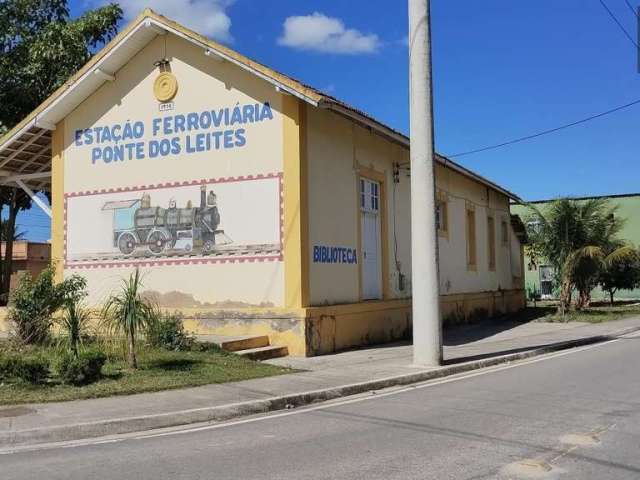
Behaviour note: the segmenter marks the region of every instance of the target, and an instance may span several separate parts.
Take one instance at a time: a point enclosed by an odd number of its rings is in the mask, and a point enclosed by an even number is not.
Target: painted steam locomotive
[[[141,199],[125,201],[109,202],[103,206],[103,210],[114,210],[113,244],[123,255],[131,255],[138,247],[145,246],[153,255],[160,255],[170,250],[189,252],[197,248],[204,253],[211,252],[216,244],[216,236],[224,233],[218,229],[220,219],[215,192],[211,191],[207,194],[206,186],[202,185],[200,191],[200,206],[193,208],[190,200],[184,208],[178,208],[174,199],[170,200],[168,209],[152,205],[149,193],[144,193]]]

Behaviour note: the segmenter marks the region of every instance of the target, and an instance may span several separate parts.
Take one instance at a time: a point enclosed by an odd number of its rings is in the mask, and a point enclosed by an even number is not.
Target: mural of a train
[[[140,199],[106,202],[101,210],[113,210],[113,244],[123,255],[131,255],[139,247],[143,247],[155,255],[161,255],[169,251],[191,252],[196,249],[204,253],[212,252],[217,242],[215,237],[226,238],[223,231],[218,229],[220,221],[216,195],[212,190],[207,195],[207,188],[203,185],[200,189],[200,207],[192,207],[190,200],[184,208],[178,208],[174,199],[170,200],[168,208],[157,206],[151,206],[151,198],[149,193],[144,193]],[[228,239],[222,243],[231,243]]]

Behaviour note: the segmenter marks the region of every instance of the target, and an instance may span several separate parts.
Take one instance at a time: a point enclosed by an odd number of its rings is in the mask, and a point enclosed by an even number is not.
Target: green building
[[[574,200],[587,200],[595,198],[607,198],[611,204],[617,206],[617,215],[625,219],[625,224],[619,238],[629,242],[635,246],[640,246],[640,193],[634,193],[595,197],[578,197]],[[534,290],[540,292],[543,298],[554,298],[556,294],[553,283],[554,272],[551,266],[543,263],[535,266],[525,254],[525,284],[527,291]],[[531,214],[530,210],[526,205],[514,204],[511,207],[512,214],[518,214],[525,223]],[[616,299],[640,299],[640,288],[630,291],[620,291],[616,293]],[[597,288],[592,293],[592,299],[607,299],[609,295]],[[540,200],[529,202],[544,210],[544,206],[554,200]]]

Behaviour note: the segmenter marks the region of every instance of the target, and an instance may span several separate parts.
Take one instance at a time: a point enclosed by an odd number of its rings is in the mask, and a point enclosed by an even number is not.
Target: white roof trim
[[[249,66],[219,50],[211,48],[211,46],[197,40],[171,27],[159,23],[154,19],[148,19],[151,24],[158,26],[202,48],[227,61],[241,68],[278,87],[282,90],[301,99],[314,106],[318,106],[317,102],[309,97],[288,87],[284,84],[269,76]]]
[[[55,114],[52,111],[55,107],[64,102],[68,94],[81,83],[92,77],[94,78],[99,77],[103,82],[107,81],[102,77],[98,76],[94,72],[101,69],[104,63],[116,53],[122,45],[142,28],[145,28],[145,22],[140,22],[137,26],[130,31],[126,36],[119,41],[117,45],[104,55],[91,69],[86,72],[73,83],[68,86],[66,90],[39,114],[39,117],[44,117],[51,113],[57,122],[63,118],[57,118]]]
[[[338,103],[329,101],[320,103],[320,107],[332,110],[357,122],[371,129],[409,149],[410,147],[410,139],[404,135],[369,118],[341,105]],[[501,193],[510,199],[520,201],[521,199],[516,195],[481,176],[449,159],[436,153],[436,161],[442,165],[449,168],[486,186]]]
[[[65,112],[56,114],[57,107],[64,105],[69,94],[88,79],[95,81],[95,77],[103,81],[94,90],[110,79],[110,69],[103,69],[103,65],[119,51],[122,46],[142,29],[151,28],[158,36],[169,32],[198,46],[204,50],[243,69],[272,84],[280,91],[294,96],[315,107],[327,108],[358,122],[388,138],[408,148],[410,144],[409,139],[404,135],[370,118],[336,102],[330,100],[318,102],[306,95],[295,90],[233,57],[168,25],[158,22],[155,18],[148,18],[143,19],[133,28],[90,69],[72,83],[66,86],[66,90],[62,93],[45,108],[33,119],[4,142],[0,147],[0,152],[34,127],[51,130],[55,129],[55,124],[64,118]],[[520,201],[519,197],[450,160],[443,157],[437,156],[437,160],[442,164],[448,166],[462,174],[506,195],[513,200]],[[72,109],[77,106],[73,104]]]

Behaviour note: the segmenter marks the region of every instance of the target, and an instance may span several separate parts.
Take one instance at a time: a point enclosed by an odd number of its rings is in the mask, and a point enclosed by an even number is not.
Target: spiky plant
[[[137,334],[144,330],[152,320],[154,315],[153,306],[141,296],[142,280],[139,270],[137,268],[128,279],[123,280],[122,286],[119,292],[109,297],[104,305],[102,313],[107,329],[114,333],[124,335],[127,343],[127,358],[128,366],[132,369],[137,369],[137,360],[135,351]]]
[[[89,325],[91,315],[90,311],[78,302],[71,302],[65,306],[63,315],[59,321],[60,330],[63,334],[62,338],[66,346],[76,359],[78,356],[78,349],[82,342],[82,338],[86,335]]]

